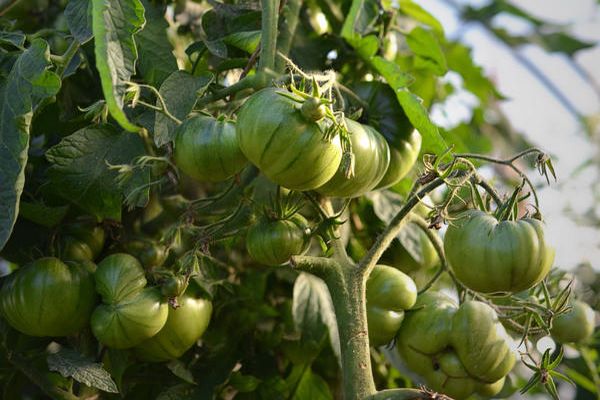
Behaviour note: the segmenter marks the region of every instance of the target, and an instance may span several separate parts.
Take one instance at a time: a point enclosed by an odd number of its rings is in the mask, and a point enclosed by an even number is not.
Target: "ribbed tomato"
[[[563,314],[559,315],[554,319],[551,334],[554,339],[561,343],[575,343],[583,341],[592,336],[595,326],[595,311],[586,303],[575,299],[571,304],[571,310]]]
[[[141,360],[151,362],[161,362],[171,360],[178,358],[191,348],[202,335],[208,326],[212,311],[212,303],[208,300],[202,298],[196,297],[192,290],[188,289],[178,300],[179,307],[175,309],[171,308],[169,309],[167,321],[163,327],[156,335],[136,346],[135,350],[136,354]]]
[[[321,195],[332,197],[358,197],[375,188],[387,172],[390,161],[390,151],[387,143],[383,136],[370,126],[364,125],[352,120],[346,119],[346,123],[349,133],[355,160],[354,176],[348,179],[346,178],[341,166],[333,177],[324,185],[316,189]]]
[[[174,145],[174,157],[176,165],[185,173],[196,180],[204,182],[219,182],[229,178],[243,169],[247,161],[240,149],[236,135],[235,124],[222,118],[216,119],[210,116],[198,115],[184,121],[177,129]]]
[[[246,240],[246,245],[249,255],[256,261],[262,264],[273,266],[280,265],[288,261],[293,255],[300,255],[307,251],[310,241],[310,231],[306,219],[299,214],[295,214],[287,219],[271,219],[265,216],[261,217],[257,223],[252,225],[248,230]]]
[[[2,315],[12,327],[30,336],[66,336],[76,333],[87,325],[97,299],[94,289],[94,283],[92,274],[95,266],[91,263],[81,263],[75,262],[66,264],[56,258],[47,257],[39,259],[28,264],[12,273],[7,279],[0,290],[0,308]]]
[[[327,128],[326,121],[315,122],[305,118],[300,110],[301,105],[283,95],[287,92],[281,89],[267,88],[256,93],[249,98],[239,111],[236,129],[240,147],[247,159],[259,168],[270,180],[287,188],[297,190],[312,190],[325,184],[336,172],[341,161],[342,153],[339,135],[325,141],[323,131]]]
[[[554,251],[545,238],[542,221],[527,218],[516,221],[498,221],[494,216],[478,210],[470,210],[463,213],[450,224],[444,239],[445,252],[449,263],[459,280],[468,287],[473,290],[485,293],[498,292],[519,292],[532,287],[541,281],[548,274],[554,259]]]

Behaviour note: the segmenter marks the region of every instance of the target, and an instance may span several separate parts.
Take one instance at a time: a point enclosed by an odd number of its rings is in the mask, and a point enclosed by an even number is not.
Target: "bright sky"
[[[589,262],[596,270],[600,270],[600,229],[585,224],[584,214],[590,213],[600,220],[600,179],[598,138],[593,144],[575,116],[548,91],[545,86],[520,63],[511,51],[477,23],[467,24],[460,21],[456,12],[445,0],[418,0],[420,4],[440,20],[450,38],[459,38],[472,47],[475,61],[484,67],[487,73],[496,83],[499,89],[509,100],[502,102],[501,107],[517,130],[524,133],[530,142],[552,155],[560,182],[539,190],[541,206],[547,225],[547,233],[557,249],[555,265],[571,270],[580,262]],[[548,77],[581,115],[600,117],[600,98],[589,83],[585,81],[564,55],[549,54],[537,46],[528,46],[518,50],[518,54],[531,62]],[[594,0],[519,0],[515,4],[542,19],[567,26],[570,33],[582,40],[600,43],[600,8]],[[445,112],[434,110],[433,117],[440,125],[450,127],[469,117],[469,106],[473,100],[471,95],[459,93],[451,99]],[[577,64],[600,84],[600,44],[591,49],[578,52],[575,58]],[[516,34],[525,34],[531,30],[530,24],[525,20],[508,15],[498,15],[493,22]],[[453,0],[458,3],[482,6],[489,1]],[[581,169],[582,164],[593,159],[595,163]],[[541,183],[536,171],[529,175]],[[596,127],[596,139],[600,133]],[[448,80],[456,79],[449,75]]]

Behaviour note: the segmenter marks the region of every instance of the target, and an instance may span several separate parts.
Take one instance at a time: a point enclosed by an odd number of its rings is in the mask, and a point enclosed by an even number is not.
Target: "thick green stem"
[[[275,59],[277,47],[278,22],[280,0],[261,0],[262,13],[261,34],[261,47],[259,65],[259,70],[274,70],[275,66]]]
[[[366,400],[411,400],[426,399],[451,400],[450,398],[444,395],[440,394],[435,394],[436,397],[432,397],[432,394],[418,389],[391,389],[378,392],[372,396],[368,397]]]
[[[201,98],[197,102],[195,108],[201,110],[207,105],[213,102],[224,98],[246,89],[258,89],[264,87],[268,78],[268,74],[258,73],[251,76],[247,76],[236,83],[223,89],[212,92],[212,93]]]
[[[288,0],[283,12],[285,19],[285,24],[282,29],[278,44],[278,53],[288,56],[296,29],[297,28],[299,12],[302,5],[302,0]],[[276,58],[276,71],[282,73],[285,68],[285,60],[281,57]]]
[[[366,297],[365,293],[366,277],[353,265],[342,265],[337,261],[329,258],[300,256],[292,258],[292,263],[297,269],[315,274],[324,280],[329,288],[336,315],[341,349],[342,367],[343,395],[345,400],[363,400],[375,394],[376,390],[372,374],[366,310]]]

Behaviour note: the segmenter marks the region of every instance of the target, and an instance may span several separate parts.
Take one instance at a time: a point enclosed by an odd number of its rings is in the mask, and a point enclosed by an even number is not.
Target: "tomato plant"
[[[531,63],[540,52],[557,53],[585,79],[584,59],[572,56],[593,45],[568,34],[577,24],[552,24],[513,2],[444,2],[461,22],[449,24],[434,2],[355,0],[245,0],[153,2],[136,0],[0,1],[0,322],[0,397],[8,399],[246,399],[343,400],[500,398],[514,395],[558,398],[572,379],[583,399],[600,395],[599,349],[593,335],[600,290],[596,271],[569,270],[569,252],[549,245],[556,235],[556,210],[566,208],[575,215],[582,200],[565,207],[547,204],[591,176],[582,157],[580,172],[573,174],[551,135],[526,137],[516,130],[531,127],[510,117],[519,107],[504,107],[506,79],[515,79],[502,68],[491,80],[476,62],[482,58],[454,27],[478,27],[516,53],[525,44],[541,50],[514,54],[530,74],[546,74]],[[562,95],[558,101],[571,111],[593,140],[593,120]],[[518,36],[504,26],[507,14],[531,23],[531,29]],[[561,156],[561,185],[556,187],[552,153]],[[588,228],[599,218],[590,211],[583,217]],[[554,86],[547,93],[556,93],[568,85]]]

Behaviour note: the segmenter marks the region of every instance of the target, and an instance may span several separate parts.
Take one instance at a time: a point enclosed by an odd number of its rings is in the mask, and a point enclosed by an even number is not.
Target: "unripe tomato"
[[[363,121],[373,127],[384,136],[390,146],[390,164],[386,173],[377,186],[377,188],[385,188],[393,185],[402,179],[413,167],[418,157],[421,146],[421,135],[413,127],[400,104],[394,91],[388,85],[381,82],[360,82],[352,87],[355,93],[366,102],[367,106],[363,113]]]
[[[234,124],[223,119],[217,119],[203,115],[198,115],[184,121],[177,129],[174,145],[174,157],[176,165],[185,173],[196,180],[204,182],[219,182],[229,178],[243,169],[248,162],[240,150]]]
[[[346,119],[346,123],[350,135],[350,139],[355,160],[354,176],[347,179],[341,166],[333,177],[324,185],[315,190],[324,196],[337,197],[358,197],[373,189],[384,176],[388,168],[390,160],[390,152],[389,147],[383,136],[370,126],[364,125],[352,120]]]
[[[125,242],[123,245],[123,249],[129,254],[133,255],[142,265],[146,270],[151,270],[162,265],[167,258],[167,254],[164,246],[151,240],[145,239],[136,239]]]
[[[308,223],[304,217],[299,214],[295,214],[287,219],[274,220],[264,216],[259,219],[257,223],[251,226],[248,230],[246,240],[246,247],[248,252],[252,259],[262,264],[273,266],[280,265],[287,262],[292,256],[304,254],[308,249],[310,242],[310,231]]]
[[[450,224],[444,239],[444,246],[448,262],[459,280],[470,289],[483,293],[500,292],[519,292],[532,287],[545,278],[551,268],[554,258],[554,250],[547,242],[544,235],[542,221],[527,218],[516,221],[499,221],[493,216],[478,210],[470,210],[463,213]]]
[[[90,221],[77,221],[66,225],[64,230],[63,245],[61,253],[61,257],[67,261],[92,261],[99,256],[103,249],[105,242],[105,232],[103,228]]]
[[[187,280],[182,276],[172,276],[165,281],[161,286],[161,291],[162,295],[169,299],[175,298],[181,295],[185,291],[188,286]]]
[[[439,257],[427,234],[419,229],[418,232],[418,241],[421,251],[421,259],[417,260],[409,253],[399,240],[395,239],[384,254],[384,258],[394,267],[408,274],[421,270],[427,270],[439,265],[440,263]]]
[[[168,306],[163,300],[159,290],[155,288],[146,288],[146,280],[143,269],[138,260],[128,254],[118,253],[107,257],[99,263],[95,274],[96,288],[103,301],[94,311],[91,318],[92,331],[99,341],[109,347],[120,349],[133,347],[158,333],[165,323],[168,315]]]
[[[178,358],[193,346],[202,335],[208,326],[212,311],[212,303],[208,300],[196,297],[191,289],[178,299],[179,307],[175,309],[169,308],[167,321],[163,327],[156,335],[136,346],[135,353],[141,360],[151,362],[161,362],[171,360]]]
[[[326,105],[322,104],[319,98],[315,97],[309,97],[302,103],[301,110],[302,115],[309,121],[318,121],[326,116]]]
[[[566,313],[557,316],[553,321],[551,332],[552,337],[560,343],[575,343],[583,341],[592,336],[595,326],[595,312],[587,303],[576,300],[571,303],[572,309]]]
[[[410,277],[394,268],[383,265],[376,265],[369,277],[366,284],[367,314],[369,334],[369,341],[374,346],[380,346],[389,343],[396,335],[404,318],[404,310],[409,309],[415,304],[417,296],[417,289],[414,283]]]
[[[499,322],[495,311],[485,303],[470,300],[458,307],[452,299],[438,292],[427,292],[419,297],[413,311],[408,313],[398,332],[397,349],[410,369],[421,375],[431,389],[458,399],[464,399],[475,393],[491,396],[499,392],[502,388],[505,377],[515,364],[515,357],[510,344],[512,340]]]
[[[323,131],[327,128],[323,121],[316,122],[306,119],[299,110],[300,104],[282,95],[285,91],[274,88],[266,88],[252,95],[240,109],[236,126],[237,135],[242,153],[272,181],[287,188],[297,190],[312,190],[325,184],[336,172],[341,161],[342,155],[339,134],[330,141],[324,140]]]
[[[94,265],[89,263],[72,263],[66,264],[56,258],[40,258],[28,264],[14,272],[7,278],[0,291],[0,308],[2,315],[12,327],[30,336],[66,336],[76,333],[87,325],[97,299],[94,289],[94,283],[92,275]]]

